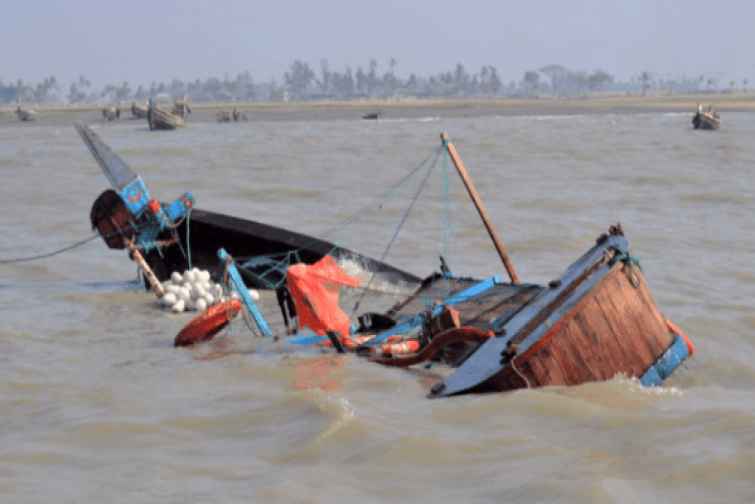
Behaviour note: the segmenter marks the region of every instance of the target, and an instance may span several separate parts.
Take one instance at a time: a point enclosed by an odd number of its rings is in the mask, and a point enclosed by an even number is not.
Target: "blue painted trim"
[[[137,216],[145,209],[149,201],[150,197],[149,193],[141,177],[138,176],[121,189],[119,195],[132,215]]]
[[[450,376],[444,381],[445,387],[437,396],[446,396],[459,393],[481,384],[497,374],[502,368],[500,356],[507,346],[530,321],[553,303],[588,269],[601,260],[610,248],[624,254],[628,249],[628,241],[622,236],[613,235],[586,252],[564,272],[557,287],[546,288],[539,293],[521,310],[507,321],[503,327],[505,336],[490,338],[484,343]],[[580,299],[610,271],[610,267],[604,264],[599,267],[589,278],[582,282],[562,304],[519,345],[519,353],[523,353],[543,335],[559,319],[570,309],[578,303]]]
[[[443,305],[452,305],[461,303],[467,301],[476,297],[498,284],[503,283],[499,275],[495,275],[487,278],[461,291],[450,296],[443,301]]]
[[[327,336],[322,336],[309,332],[303,332],[305,333],[300,333],[296,336],[294,336],[284,339],[288,343],[298,345],[310,345],[319,344],[329,340]]]
[[[195,200],[192,193],[188,192],[178,198],[165,208],[166,215],[170,223],[174,223],[185,217],[187,215],[189,208],[193,208]]]
[[[443,311],[444,307],[461,303],[470,300],[502,282],[500,276],[496,275],[485,279],[471,286],[448,297],[440,304],[434,307],[432,314],[433,317],[440,315]],[[417,314],[387,330],[380,333],[374,338],[365,344],[367,346],[374,346],[382,343],[391,336],[398,334],[406,334],[422,325],[426,316],[422,314]]]
[[[640,379],[642,385],[648,387],[661,385],[689,356],[689,350],[683,337],[676,335],[674,341],[658,360],[644,373]]]
[[[252,299],[247,288],[240,275],[231,256],[222,248],[216,253],[224,266],[227,264],[227,269],[231,282],[236,290],[239,294],[244,305],[247,311],[252,317],[263,336],[272,337],[272,332],[264,317],[259,309]]]

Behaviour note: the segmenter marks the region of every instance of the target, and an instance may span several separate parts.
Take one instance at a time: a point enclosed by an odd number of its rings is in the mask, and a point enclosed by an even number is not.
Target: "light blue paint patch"
[[[687,344],[681,336],[676,335],[674,341],[658,360],[646,371],[640,379],[641,384],[648,387],[661,385],[689,356]]]

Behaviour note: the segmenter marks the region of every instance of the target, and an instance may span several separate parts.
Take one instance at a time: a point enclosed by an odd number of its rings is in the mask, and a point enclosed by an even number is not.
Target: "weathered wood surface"
[[[496,390],[509,390],[528,386],[571,385],[610,379],[620,372],[631,377],[640,377],[673,342],[673,338],[648,289],[642,273],[636,268],[629,269],[619,262],[600,283],[531,347],[513,359],[514,367],[510,365],[484,386]]]

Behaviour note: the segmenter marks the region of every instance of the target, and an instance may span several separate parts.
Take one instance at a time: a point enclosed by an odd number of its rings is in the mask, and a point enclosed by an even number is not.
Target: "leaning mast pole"
[[[447,134],[444,131],[441,135],[441,140],[443,145],[447,151],[473,203],[478,212],[483,223],[499,255],[511,281],[514,284],[519,284],[520,280],[510,259],[506,248],[497,231],[492,224],[478,192],[465,167],[454,145],[450,142]]]

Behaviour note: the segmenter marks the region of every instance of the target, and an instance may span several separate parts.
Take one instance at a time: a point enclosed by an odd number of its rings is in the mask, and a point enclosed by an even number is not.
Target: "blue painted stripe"
[[[324,342],[328,340],[328,336],[320,336],[313,333],[306,333],[300,333],[296,336],[294,336],[284,339],[288,343],[298,345],[310,345],[319,344]]]
[[[675,340],[656,362],[646,371],[640,379],[641,384],[648,387],[661,385],[689,356],[689,351],[684,338],[679,335],[675,335]]]
[[[231,282],[236,290],[239,294],[244,305],[247,311],[253,318],[258,328],[263,335],[269,337],[273,335],[271,330],[260,310],[251,298],[249,291],[242,279],[230,255],[222,248],[218,250],[217,254],[223,265],[227,265],[227,269]]]

